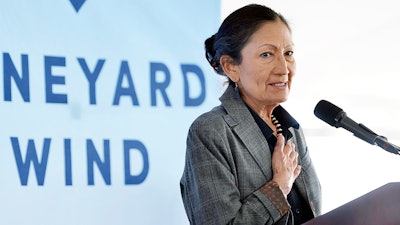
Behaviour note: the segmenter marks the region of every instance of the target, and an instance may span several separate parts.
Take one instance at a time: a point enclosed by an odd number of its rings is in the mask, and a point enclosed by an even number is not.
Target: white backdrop
[[[323,192],[323,211],[326,212],[358,197],[387,183],[400,181],[400,157],[364,142],[345,130],[332,127],[315,117],[312,111],[319,100],[325,99],[340,107],[354,120],[365,125],[377,133],[387,137],[391,143],[400,145],[400,96],[399,92],[400,78],[399,56],[400,46],[400,16],[397,11],[397,2],[388,0],[376,1],[346,1],[342,0],[330,2],[313,0],[297,1],[282,0],[274,1],[222,0],[222,19],[237,8],[250,3],[258,3],[267,5],[284,15],[289,21],[293,30],[297,68],[297,73],[289,101],[284,104],[301,124],[305,131],[312,158],[321,181]]]

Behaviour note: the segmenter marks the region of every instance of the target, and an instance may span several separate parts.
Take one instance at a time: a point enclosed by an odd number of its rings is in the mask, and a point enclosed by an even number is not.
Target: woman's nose
[[[280,56],[276,57],[275,64],[274,72],[279,75],[285,75],[289,74],[289,72],[288,63],[284,55],[278,55]]]

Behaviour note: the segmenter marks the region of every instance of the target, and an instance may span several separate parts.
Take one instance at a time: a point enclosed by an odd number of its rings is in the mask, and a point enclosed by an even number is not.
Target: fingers
[[[299,175],[301,171],[301,167],[298,163],[298,159],[299,155],[293,142],[289,140],[285,145],[285,140],[283,135],[278,135],[277,140],[272,157],[272,167],[274,175],[273,180],[278,183],[279,186],[282,190],[284,194],[288,194],[290,191],[294,182]]]
[[[285,145],[285,140],[283,136],[284,135],[279,134],[277,137],[277,142],[275,147],[275,151],[280,151],[283,157],[289,159],[289,161],[296,165],[297,165],[298,161],[298,154],[296,150],[295,151],[295,147],[294,143],[289,140]]]
[[[287,156],[289,161],[289,165],[290,163],[293,170],[293,174],[295,178],[298,176],[301,170],[300,164],[299,166],[298,163],[298,153],[295,149],[295,144],[290,141],[289,140],[285,147]]]
[[[275,148],[276,150],[276,148],[281,149],[283,149],[285,144],[284,136],[281,134],[280,133],[277,137],[277,142]]]
[[[274,152],[272,156],[272,167],[274,175],[273,180],[278,183],[279,186],[285,195],[289,193],[295,180],[296,180],[299,175],[301,171],[301,167],[298,163],[298,157],[299,155],[293,142],[289,140],[286,144],[283,135],[277,135],[277,142],[275,146]]]
[[[301,166],[299,165],[298,164],[293,173],[294,179],[295,180],[299,175],[301,171]]]
[[[295,160],[297,164],[298,154],[298,153],[295,149],[295,147],[294,143],[291,142],[287,144],[289,145],[288,152],[289,156],[291,160]]]

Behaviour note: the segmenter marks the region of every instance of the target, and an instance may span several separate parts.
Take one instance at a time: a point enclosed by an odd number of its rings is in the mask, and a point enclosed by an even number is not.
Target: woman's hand
[[[293,143],[288,141],[285,146],[284,141],[285,141],[283,135],[279,134],[277,137],[277,141],[272,158],[273,181],[277,183],[285,196],[286,197],[289,193],[295,180],[300,173],[301,167],[298,163],[298,154],[295,150],[295,147]]]

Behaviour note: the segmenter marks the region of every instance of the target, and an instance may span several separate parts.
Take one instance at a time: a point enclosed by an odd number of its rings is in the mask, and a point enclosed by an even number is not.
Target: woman
[[[206,57],[216,72],[227,77],[229,82],[227,89],[220,99],[221,105],[202,115],[193,122],[188,133],[185,169],[181,181],[181,193],[186,212],[191,224],[211,225],[209,224],[300,224],[320,214],[321,200],[321,191],[319,182],[308,152],[303,133],[299,125],[280,104],[287,101],[296,67],[291,31],[285,18],[268,7],[253,4],[238,9],[226,18],[216,34],[205,41]]]

